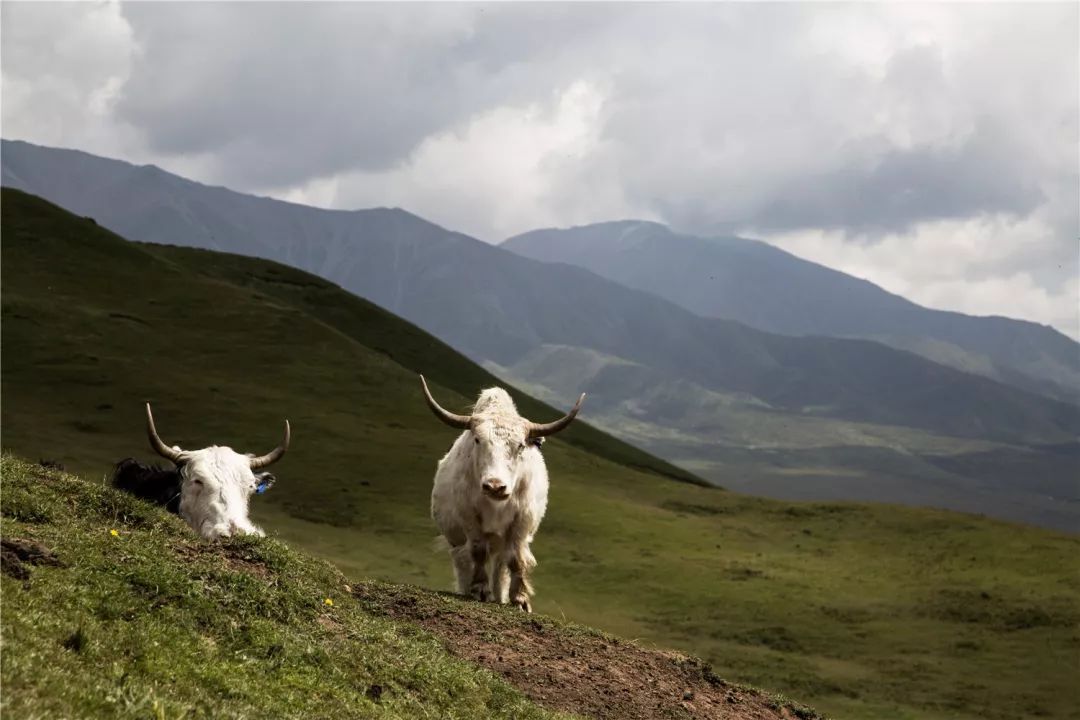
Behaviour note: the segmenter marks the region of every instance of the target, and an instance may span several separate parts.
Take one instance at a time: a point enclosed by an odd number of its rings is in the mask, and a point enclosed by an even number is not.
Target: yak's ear
[[[271,472],[258,472],[253,474],[257,480],[257,484],[255,492],[258,494],[262,494],[271,488],[276,481],[276,477]]]

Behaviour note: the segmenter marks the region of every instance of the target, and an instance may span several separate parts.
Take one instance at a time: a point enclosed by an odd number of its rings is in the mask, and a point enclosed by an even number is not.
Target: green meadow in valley
[[[105,479],[115,461],[130,455],[149,461],[141,405],[152,401],[159,431],[167,442],[195,448],[215,443],[263,453],[277,442],[283,417],[293,424],[293,443],[271,492],[253,500],[253,519],[290,546],[334,563],[349,580],[374,579],[448,590],[451,572],[446,556],[433,551],[428,506],[432,471],[456,434],[431,416],[421,397],[416,372],[423,371],[443,406],[461,411],[493,377],[418,328],[313,276],[267,261],[196,250],[130,243],[32,196],[4,189],[2,200],[3,448],[28,460],[53,459],[89,479]],[[697,478],[580,423],[544,446],[553,484],[547,517],[534,544],[538,613],[703,657],[722,678],[783,693],[837,718],[1080,718],[1080,537],[950,512],[852,503],[792,503],[753,498],[704,486]],[[488,698],[499,713],[525,702],[510,688],[446,660],[447,681],[465,683],[462,709]],[[5,587],[4,644],[28,627],[29,600]],[[319,610],[289,593],[314,591],[323,568],[283,589],[281,601],[308,620]],[[72,521],[71,533],[98,533],[87,551],[98,564],[107,538],[87,519]],[[295,557],[278,542],[236,541],[227,545],[274,557]],[[50,670],[17,701],[44,714],[51,706],[32,704],[58,677]],[[524,414],[540,421],[564,412],[515,393]],[[386,637],[386,627],[364,617],[356,621],[363,637]],[[52,648],[17,657],[22,663],[60,663]],[[13,671],[31,672],[4,653],[5,703]],[[408,702],[437,703],[435,687],[421,686]],[[177,536],[147,532],[161,552]],[[221,643],[219,619],[204,642]],[[165,521],[140,508],[150,528]],[[48,538],[64,545],[64,533],[53,526]],[[12,469],[5,464],[5,513]],[[138,573],[157,573],[144,557]],[[229,652],[244,652],[233,637]]]

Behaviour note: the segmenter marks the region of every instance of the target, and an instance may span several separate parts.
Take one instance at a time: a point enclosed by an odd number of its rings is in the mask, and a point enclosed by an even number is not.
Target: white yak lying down
[[[569,414],[552,423],[538,424],[521,417],[507,391],[497,387],[482,390],[470,416],[454,414],[437,405],[421,375],[424,396],[432,412],[447,425],[464,430],[447,453],[438,463],[431,500],[431,515],[449,546],[459,593],[483,601],[510,602],[531,613],[529,573],[537,563],[529,548],[546,510],[549,484],[547,470],[539,448],[542,438],[565,429],[576,418],[585,397],[583,393]],[[488,561],[492,565],[489,585]]]
[[[214,539],[239,534],[264,535],[263,531],[252,523],[249,517],[249,502],[251,494],[264,491],[275,481],[269,472],[255,472],[278,461],[285,453],[290,443],[290,426],[286,419],[283,443],[269,453],[259,456],[238,453],[226,446],[212,446],[198,450],[183,450],[177,446],[169,446],[158,437],[149,403],[146,408],[147,433],[150,445],[158,454],[175,464],[175,470],[164,470],[127,459],[118,464],[113,480],[114,486],[162,505],[181,516],[193,530],[205,539]]]

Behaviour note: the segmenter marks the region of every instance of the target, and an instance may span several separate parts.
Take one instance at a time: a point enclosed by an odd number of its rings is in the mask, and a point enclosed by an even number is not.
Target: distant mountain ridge
[[[664,300],[622,286],[575,267],[537,262],[443,228],[401,210],[334,211],[318,209],[201,185],[150,166],[139,167],[74,151],[41,148],[25,143],[3,143],[3,184],[33,192],[126,236],[156,242],[221,250],[276,260],[318,274],[414,322],[475,358],[508,365],[545,342],[590,348],[682,376],[705,387],[750,393],[779,410],[919,427],[954,435],[1027,441],[1036,439],[1063,440],[1080,428],[1080,415],[1075,408],[1043,399],[870,342],[819,337],[798,338],[768,334],[734,322],[698,317]]]
[[[507,239],[502,246],[529,258],[580,266],[619,283],[663,297],[699,315],[735,320],[766,331],[795,336],[818,335],[871,339],[921,355],[932,360],[1060,399],[1080,399],[1080,345],[1051,327],[1002,317],[978,317],[924,308],[866,281],[797,257],[767,243],[735,237],[707,238],[678,233],[663,225],[646,221],[617,221],[564,229],[541,229]]]
[[[79,152],[2,142],[3,184],[34,193],[120,234],[145,241],[212,249],[275,260],[320,276],[408,320],[535,396],[557,401],[585,390],[598,426],[713,482],[753,492],[758,485],[774,496],[821,497],[837,498],[834,488],[846,478],[846,498],[939,505],[1061,527],[1070,522],[1069,500],[1032,494],[1032,478],[1060,484],[1060,456],[1037,448],[1056,443],[1072,443],[1080,433],[1080,408],[867,340],[770,334],[730,320],[702,317],[653,294],[621,285],[583,268],[535,260],[445,229],[400,209],[324,210],[202,185],[149,166],[140,167]],[[935,458],[974,453],[1023,454],[1023,473],[1001,477],[992,502],[982,495],[983,478],[972,474],[986,462],[951,462],[957,472],[940,470]],[[1017,492],[1031,502],[1021,507]]]

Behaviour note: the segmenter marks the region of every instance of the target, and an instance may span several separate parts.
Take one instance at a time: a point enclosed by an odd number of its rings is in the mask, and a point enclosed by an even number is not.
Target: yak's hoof
[[[532,613],[532,608],[528,596],[521,595],[514,598],[513,603],[515,606],[527,613]]]
[[[490,591],[486,586],[475,585],[471,588],[470,595],[474,600],[481,602],[486,602],[492,598]]]

